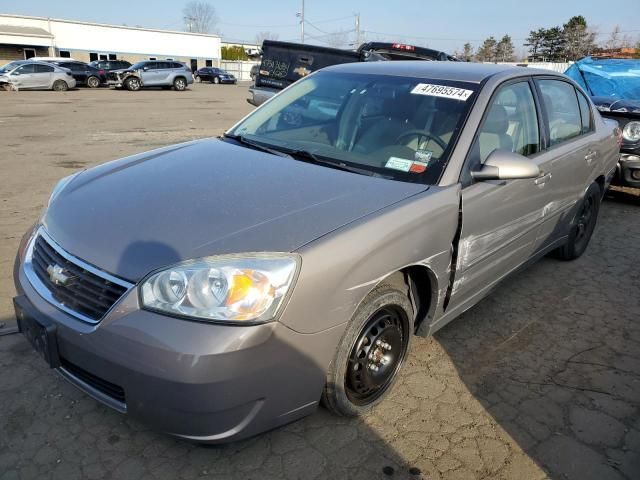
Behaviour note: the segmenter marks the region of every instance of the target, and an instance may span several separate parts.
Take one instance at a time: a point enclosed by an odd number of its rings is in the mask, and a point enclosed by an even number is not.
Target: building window
[[[155,57],[149,57],[150,62],[151,61],[154,61],[158,59]]]
[[[117,58],[116,54],[108,54],[108,60],[116,60]]]
[[[212,67],[213,65],[213,64],[212,60],[206,60],[205,63],[206,63],[206,67]]]
[[[104,61],[108,60],[108,55],[104,54],[100,54],[99,57],[100,60],[106,60]]]
[[[25,60],[27,60],[36,56],[36,52],[35,49],[27,48],[25,48],[24,51],[24,56]]]
[[[71,58],[70,51],[59,50],[59,56],[62,58]]]
[[[89,52],[90,62],[97,61],[98,59],[98,54],[94,52]]]

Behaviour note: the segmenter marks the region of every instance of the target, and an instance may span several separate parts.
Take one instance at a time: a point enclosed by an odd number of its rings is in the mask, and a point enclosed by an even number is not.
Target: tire
[[[68,83],[63,80],[57,80],[52,84],[52,89],[55,91],[67,91],[69,88]]]
[[[91,76],[87,78],[86,84],[88,88],[97,88],[99,87],[101,82],[99,78],[95,76]]]
[[[559,248],[555,251],[556,257],[566,261],[577,259],[583,254],[587,247],[596,225],[601,201],[602,197],[602,193],[598,184],[594,182],[588,189],[578,208],[576,215],[572,223],[571,229],[566,244]]]
[[[362,415],[383,399],[395,382],[408,353],[413,333],[413,308],[408,296],[408,288],[399,274],[396,281],[391,277],[369,293],[358,308],[346,329],[326,376],[326,380],[321,400],[325,407],[334,414],[353,417]]]
[[[176,79],[175,77],[173,84],[173,88],[177,91],[184,91],[187,87],[187,80],[183,77],[177,77]]]
[[[215,77],[212,79],[212,83],[216,84],[220,84],[220,79],[218,77]]]
[[[141,88],[141,83],[139,78],[135,77],[128,77],[124,82],[124,86],[127,90],[132,91],[139,91]]]
[[[199,77],[201,76],[195,76],[194,79],[196,83],[201,83],[202,81],[203,80]]]

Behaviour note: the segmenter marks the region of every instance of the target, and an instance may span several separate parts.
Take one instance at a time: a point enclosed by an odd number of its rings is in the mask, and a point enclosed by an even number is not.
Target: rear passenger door
[[[545,219],[538,234],[536,249],[545,248],[566,235],[573,215],[573,208],[582,197],[590,175],[591,166],[596,163],[597,150],[589,139],[595,137],[589,110],[582,112],[577,92],[572,83],[555,78],[536,78],[535,82],[544,114],[546,135],[547,139],[541,159],[546,181],[547,203],[545,207]]]
[[[53,81],[53,76],[55,69],[51,65],[37,64],[35,66],[35,73],[33,74],[34,80],[34,88],[51,88]]]

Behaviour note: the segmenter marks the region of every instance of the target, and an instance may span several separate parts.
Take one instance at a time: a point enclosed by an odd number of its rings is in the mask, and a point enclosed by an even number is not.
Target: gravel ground
[[[356,420],[333,417],[322,409],[308,418],[244,442],[215,447],[192,445],[149,430],[146,426],[103,407],[54,375],[19,335],[6,335],[14,325],[11,298],[14,293],[11,272],[19,238],[41,211],[56,180],[76,170],[166,144],[219,134],[252,109],[245,101],[246,86],[197,85],[187,92],[158,91],[128,92],[79,90],[68,92],[0,92],[0,143],[3,151],[0,160],[0,325],[0,400],[0,479],[58,478],[65,479],[137,478],[296,479],[330,478],[457,479],[478,478],[607,480],[640,478],[640,288],[638,241],[640,237],[640,197],[633,191],[618,191],[603,203],[599,225],[584,257],[570,264],[547,258],[509,280],[489,297],[432,338],[416,340],[402,377],[388,399],[366,418]]]

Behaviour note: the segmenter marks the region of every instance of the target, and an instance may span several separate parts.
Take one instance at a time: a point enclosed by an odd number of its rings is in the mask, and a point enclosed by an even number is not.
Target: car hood
[[[350,222],[425,190],[427,186],[355,174],[265,153],[215,139],[208,139],[164,148],[101,165],[77,175],[52,201],[43,219],[43,223],[49,234],[68,252],[106,271],[132,281],[137,281],[153,270],[185,260],[220,254],[259,251],[290,252]]]
[[[591,99],[601,113],[628,113],[633,115],[631,116],[640,116],[640,100],[626,99],[599,96],[595,96]]]

